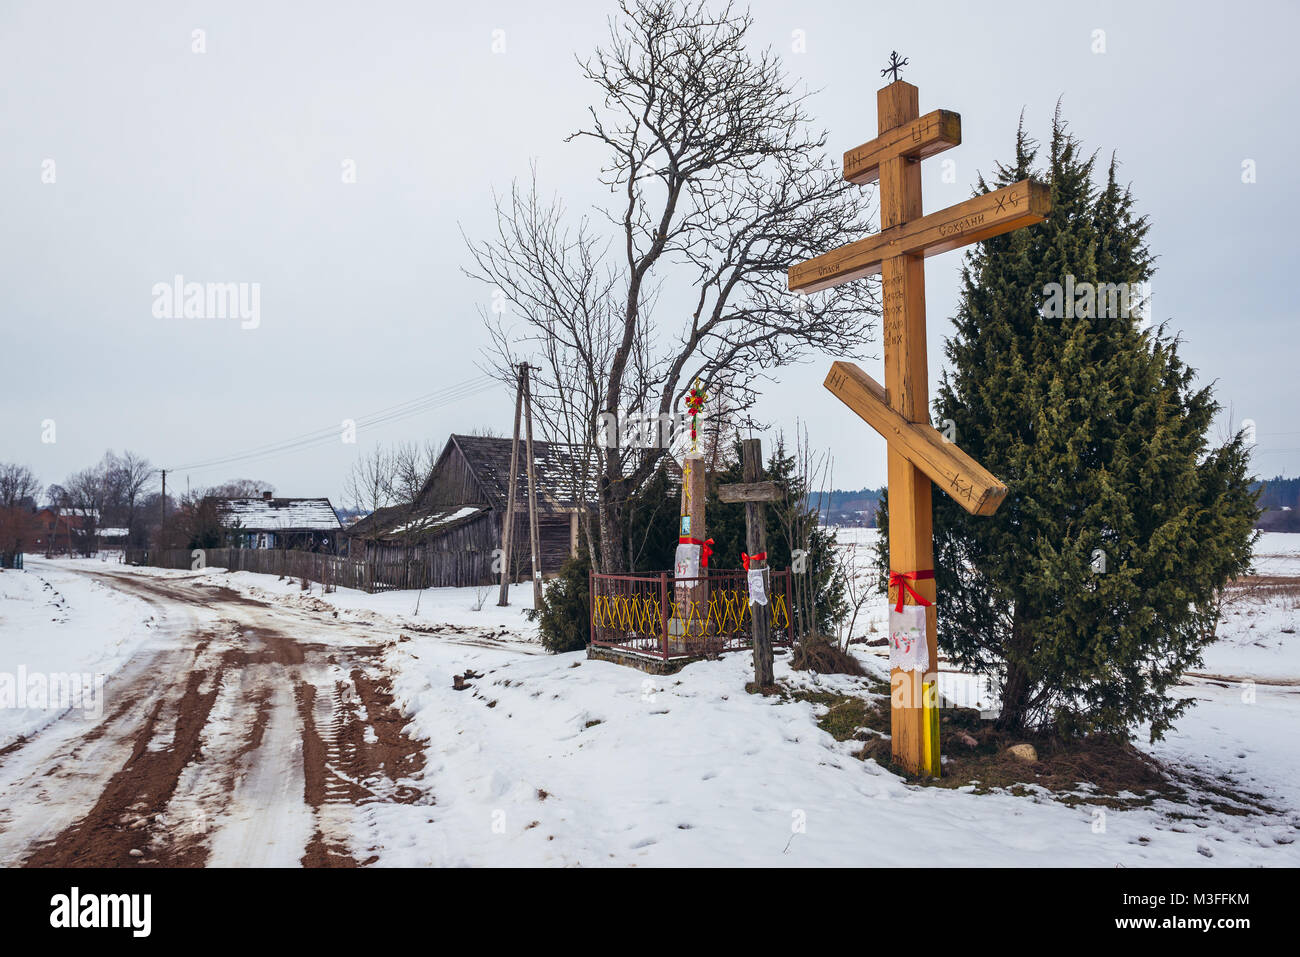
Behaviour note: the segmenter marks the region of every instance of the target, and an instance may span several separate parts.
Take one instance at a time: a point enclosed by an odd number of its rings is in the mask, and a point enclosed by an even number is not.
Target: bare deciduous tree
[[[489,360],[500,379],[513,384],[520,360],[540,365],[532,399],[542,433],[551,440],[593,447],[600,414],[625,409],[670,416],[696,376],[713,395],[727,394],[733,407],[749,405],[763,372],[812,354],[857,355],[868,340],[878,310],[874,286],[859,282],[800,299],[785,290],[788,266],[860,237],[871,230],[864,191],[841,181],[837,164],[825,155],[826,134],[813,129],[800,93],[771,51],[753,52],[745,45],[751,18],[734,7],[660,0],[624,0],[605,45],[579,66],[600,93],[587,125],[569,139],[596,142],[606,155],[601,180],[612,196],[599,218],[571,221],[561,201],[541,199],[536,178],[497,201],[498,232],[491,240],[470,244],[470,275],[502,291],[508,311],[484,313],[494,341]],[[577,455],[575,469],[595,469],[601,562],[606,571],[622,570],[626,497],[652,475],[666,451],[663,447],[629,449],[610,443],[589,466]],[[575,487],[586,488],[586,476],[574,475]]]
[[[40,482],[29,467],[13,463],[0,463],[0,507],[11,508],[22,506],[30,507],[36,505],[35,498],[40,490]]]
[[[410,504],[416,500],[437,461],[439,449],[434,443],[425,441],[425,443],[407,442],[396,444],[391,454],[392,471],[391,478],[391,498],[395,503]]]
[[[394,467],[392,455],[377,443],[369,453],[359,457],[344,481],[344,496],[358,511],[370,513],[393,504],[392,492]]]
[[[124,523],[130,542],[138,547],[144,544],[147,533],[138,520],[138,508],[143,492],[152,482],[156,471],[145,458],[127,450],[120,457],[110,451],[106,454],[104,462],[108,487],[108,498],[118,514],[115,519]]]

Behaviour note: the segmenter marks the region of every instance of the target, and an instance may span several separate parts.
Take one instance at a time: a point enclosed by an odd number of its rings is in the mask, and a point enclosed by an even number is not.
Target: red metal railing
[[[664,660],[681,657],[711,656],[752,646],[752,614],[769,614],[773,646],[785,646],[794,643],[790,572],[769,570],[767,606],[750,605],[745,572],[728,570],[690,579],[676,578],[667,572],[645,575],[607,575],[594,573],[590,576],[591,644]]]

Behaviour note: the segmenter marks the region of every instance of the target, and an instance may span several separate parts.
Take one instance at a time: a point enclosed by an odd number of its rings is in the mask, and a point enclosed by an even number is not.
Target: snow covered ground
[[[750,673],[744,654],[691,665],[675,676],[655,677],[577,654],[529,659],[486,649],[448,649],[433,638],[418,637],[389,652],[398,700],[405,704],[428,745],[429,772],[439,801],[430,822],[412,825],[410,842],[381,856],[383,864],[710,865],[1007,865],[1011,866],[1300,865],[1296,811],[1264,818],[1205,813],[1181,821],[1188,808],[1161,801],[1142,809],[1106,811],[1101,832],[1094,807],[1070,807],[1045,795],[1032,798],[910,786],[873,762],[855,759],[856,742],[837,742],[815,724],[816,705],[749,695],[742,689]],[[1292,690],[1261,694],[1255,706],[1240,705],[1231,693],[1196,689],[1202,708],[1156,753],[1194,764],[1216,778],[1223,772],[1292,810],[1300,799],[1296,768],[1284,730],[1300,720],[1300,697]],[[864,681],[840,676],[818,681],[821,688],[863,693]],[[452,675],[470,668],[484,674],[469,692],[452,691]],[[813,682],[778,659],[777,679],[806,687]]]
[[[528,583],[510,585],[508,607],[497,606],[498,587],[429,588],[422,591],[402,590],[371,594],[355,589],[342,588],[326,594],[318,583],[311,583],[307,591],[302,590],[299,580],[243,571],[232,572],[219,568],[207,568],[199,572],[181,571],[144,567],[129,567],[133,574],[164,579],[194,581],[227,586],[248,597],[307,610],[347,612],[352,620],[380,622],[387,626],[417,630],[438,626],[448,626],[500,633],[512,644],[536,644],[538,630],[523,614],[533,607],[532,586]],[[40,567],[55,564],[76,566],[76,561],[41,562]]]
[[[29,735],[71,711],[91,717],[100,707],[99,692],[138,646],[149,637],[154,621],[146,603],[54,563],[30,560],[26,571],[0,571],[0,749],[19,737]],[[62,688],[85,693],[57,694]],[[40,682],[57,693],[41,692]],[[85,561],[89,567],[105,563]]]
[[[854,757],[858,741],[839,742],[817,726],[820,704],[746,694],[749,656],[737,653],[661,678],[576,654],[547,656],[520,610],[532,601],[528,585],[512,587],[510,608],[497,608],[495,589],[432,589],[417,593],[303,592],[296,582],[256,574],[129,569],[131,576],[175,580],[196,590],[220,584],[304,622],[338,623],[347,635],[363,633],[384,649],[377,662],[391,679],[394,705],[411,720],[405,732],[423,742],[425,763],[420,782],[430,802],[367,801],[356,810],[353,853],[383,865],[859,865],[1300,866],[1300,760],[1292,742],[1300,717],[1300,645],[1294,636],[1295,598],[1262,592],[1227,609],[1222,642],[1207,657],[1206,673],[1178,689],[1199,701],[1168,739],[1146,750],[1204,782],[1203,800],[1120,809],[1073,805],[1038,790],[1026,796],[913,786],[875,763]],[[0,574],[0,672],[19,659],[109,671],[149,634],[149,606],[77,574],[95,563],[30,560],[27,572]],[[1259,547],[1259,575],[1300,577],[1300,536],[1267,535]],[[776,677],[791,688],[870,695],[868,679],[793,673],[782,655]],[[1211,808],[1217,789],[1250,793],[1270,810],[1245,816]],[[212,847],[210,860],[237,864],[247,828],[232,820]],[[878,595],[866,607],[854,635],[879,636],[888,613]],[[12,735],[36,728],[31,719],[0,711],[0,728]],[[875,531],[841,529],[840,541],[867,551]],[[854,646],[874,675],[886,675],[887,662],[872,649]],[[972,684],[967,675],[941,674],[945,693],[955,696]],[[232,805],[250,822],[260,814],[236,793]],[[453,690],[453,675],[477,673],[465,691]],[[299,740],[295,729],[281,728],[284,741]]]

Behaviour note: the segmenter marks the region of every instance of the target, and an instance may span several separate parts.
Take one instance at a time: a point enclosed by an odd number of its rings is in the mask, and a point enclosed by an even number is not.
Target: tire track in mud
[[[320,867],[355,867],[374,862],[379,841],[357,811],[373,803],[432,804],[421,780],[424,768],[423,746],[404,735],[406,721],[394,706],[390,686],[374,660],[382,651],[381,644],[326,644],[294,638],[302,624],[320,633],[338,622],[283,611],[220,586],[198,589],[175,580],[135,579],[111,573],[97,576],[149,600],[199,605],[222,616],[215,629],[190,632],[183,666],[173,648],[121,692],[109,718],[89,727],[72,749],[54,757],[63,762],[139,709],[145,713],[121,740],[119,763],[90,807],[54,837],[32,846],[24,862],[28,866],[203,866],[216,846],[222,862],[273,855],[285,863],[295,836],[259,820],[288,815],[302,825],[299,864]],[[289,797],[300,774],[302,814],[282,802],[269,810],[258,802]],[[152,707],[141,708],[151,695],[158,697]],[[268,797],[268,780],[280,790]]]
[[[40,847],[24,862],[26,866],[86,867],[119,866],[144,853],[141,849],[153,821],[165,810],[184,767],[201,756],[198,742],[217,694],[215,683],[206,693],[202,688],[210,673],[206,668],[195,668],[187,674],[183,692],[172,708],[166,697],[158,699],[135,736],[132,751],[122,768],[110,780],[90,813],[50,842]],[[205,855],[201,848],[181,848],[149,862],[177,866],[197,866],[204,863]],[[170,748],[152,748],[157,730],[167,722],[162,713],[174,710]]]

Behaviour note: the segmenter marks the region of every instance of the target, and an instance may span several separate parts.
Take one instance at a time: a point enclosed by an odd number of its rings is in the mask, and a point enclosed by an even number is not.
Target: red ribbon
[[[898,596],[895,611],[901,612],[904,605],[904,590],[913,597],[916,604],[924,606],[931,606],[932,604],[913,589],[909,582],[914,581],[934,579],[934,570],[922,570],[903,573],[890,571],[889,587],[898,587]]]
[[[709,557],[713,552],[712,546],[715,541],[711,538],[704,541],[688,536],[681,536],[679,539],[679,544],[691,544],[701,546],[702,551],[701,558],[701,569],[707,569]]]
[[[742,562],[744,570],[749,571],[751,560],[762,561],[766,561],[767,557],[765,552],[760,552],[752,556],[747,554],[742,551]]]

